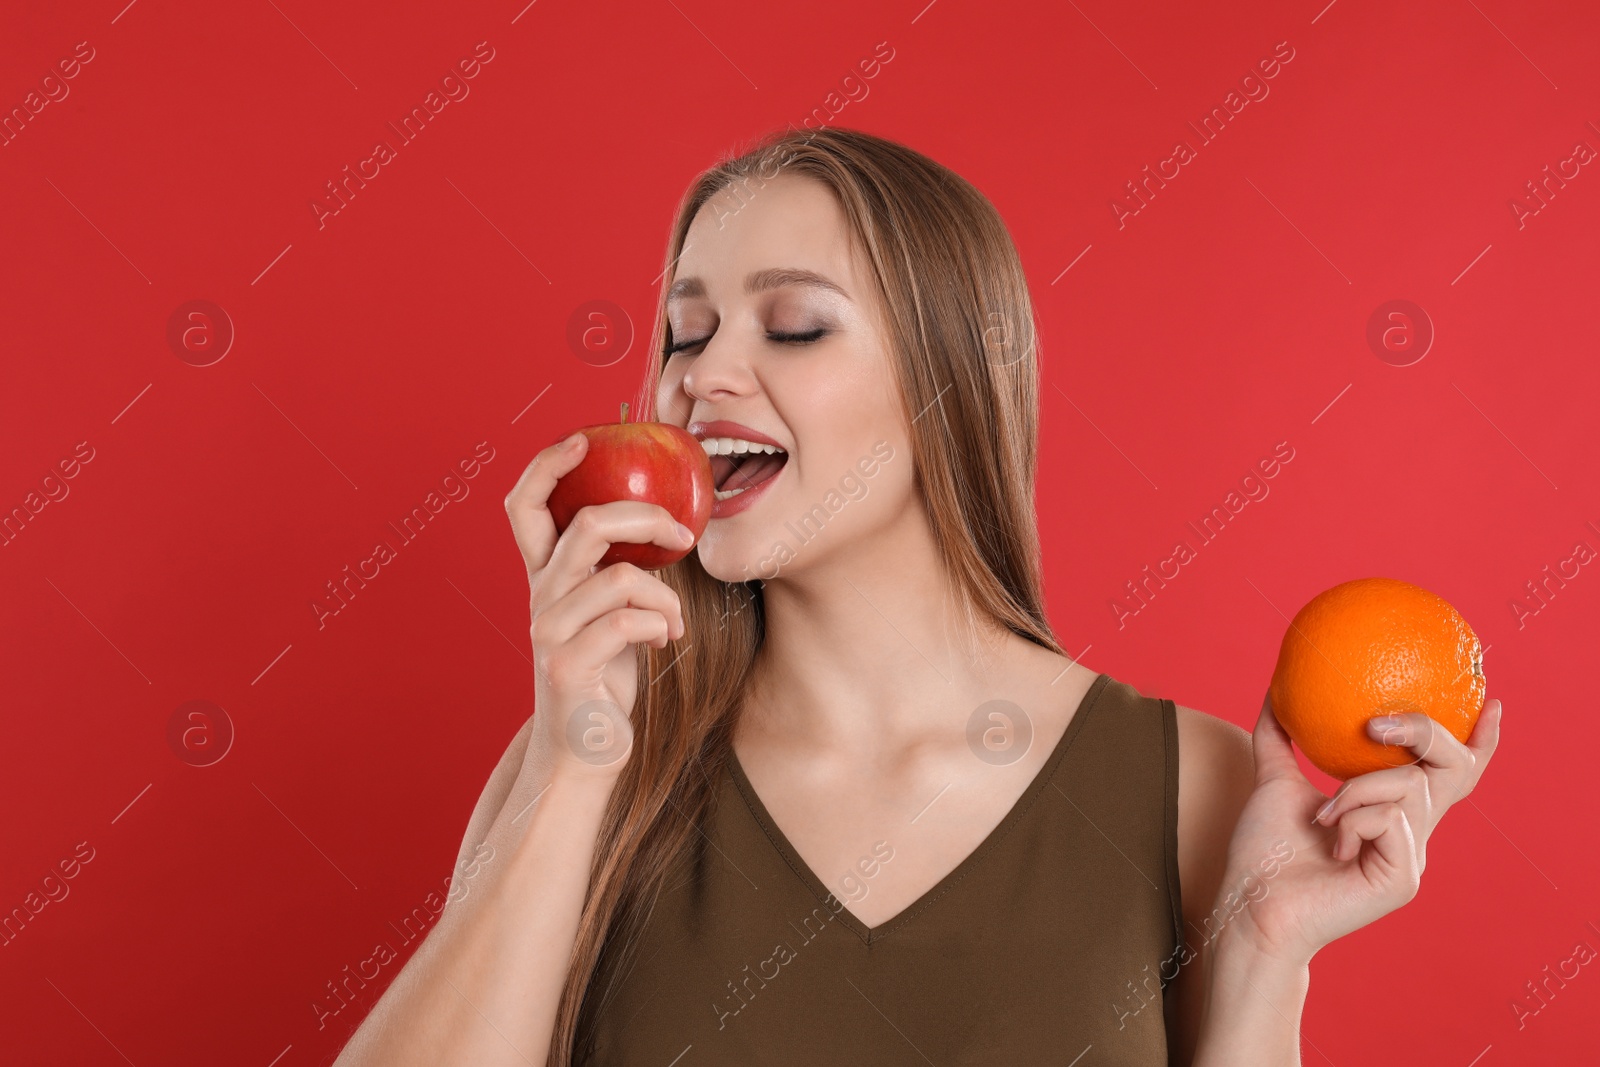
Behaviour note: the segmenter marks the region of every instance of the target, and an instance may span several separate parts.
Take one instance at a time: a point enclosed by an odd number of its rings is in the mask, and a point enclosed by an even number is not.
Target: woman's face
[[[657,395],[658,419],[687,429],[699,439],[755,440],[749,451],[711,457],[719,496],[744,489],[714,504],[711,522],[695,549],[706,572],[726,582],[795,574],[907,514],[914,501],[909,437],[890,363],[881,308],[852,243],[847,221],[831,190],[814,179],[782,173],[765,183],[725,189],[702,207],[690,225],[669,293],[667,311],[673,342]],[[762,442],[778,445],[783,454],[759,451]]]

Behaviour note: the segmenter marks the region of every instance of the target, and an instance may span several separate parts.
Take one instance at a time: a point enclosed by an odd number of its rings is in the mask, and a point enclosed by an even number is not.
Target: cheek
[[[916,493],[909,444],[894,430],[870,421],[856,421],[839,428],[838,435],[807,451],[796,471],[782,505],[788,512],[804,513],[817,504],[857,535],[893,522],[912,506]]]
[[[781,385],[782,395],[795,401],[784,405],[783,416],[801,445],[801,458],[822,477],[835,481],[861,458],[869,456],[872,443],[880,440],[897,441],[903,436],[903,418],[893,389],[882,378],[882,373],[863,357],[835,361],[795,370]],[[779,396],[778,388],[773,388],[773,397]]]
[[[813,462],[806,465],[804,472],[808,486],[819,485],[823,488],[836,490],[852,500],[872,498],[902,498],[912,487],[909,444],[897,420],[890,420],[880,410],[860,407],[845,411]]]
[[[687,424],[687,411],[684,405],[684,395],[682,387],[684,372],[681,359],[672,359],[663,367],[657,389],[655,399],[658,420],[683,426]]]

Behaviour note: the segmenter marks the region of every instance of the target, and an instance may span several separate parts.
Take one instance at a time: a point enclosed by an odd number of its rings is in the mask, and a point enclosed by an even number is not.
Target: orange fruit
[[[1269,689],[1274,715],[1313,765],[1340,781],[1374,770],[1417,762],[1419,758],[1406,747],[1382,744],[1367,733],[1366,721],[1373,716],[1420,711],[1441,724],[1459,741],[1467,741],[1481,711],[1485,690],[1480,641],[1452,604],[1425,589],[1391,578],[1366,578],[1342,583],[1322,592],[1301,608],[1286,631]]]

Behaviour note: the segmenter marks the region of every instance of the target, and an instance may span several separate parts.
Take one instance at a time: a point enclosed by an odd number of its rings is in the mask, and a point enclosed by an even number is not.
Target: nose
[[[755,390],[755,381],[747,358],[739,353],[737,342],[724,335],[717,335],[708,340],[698,354],[690,358],[682,379],[683,389],[688,396],[696,400],[710,402],[748,395]]]

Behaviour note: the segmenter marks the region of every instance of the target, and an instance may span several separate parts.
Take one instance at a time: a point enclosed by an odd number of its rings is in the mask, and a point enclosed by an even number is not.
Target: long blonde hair
[[[664,298],[696,211],[731,185],[742,203],[780,172],[807,176],[832,189],[870,266],[912,443],[912,465],[934,538],[968,624],[981,616],[1064,656],[1045,618],[1034,498],[1038,412],[1037,334],[1027,283],[1018,253],[996,209],[975,187],[942,165],[898,143],[862,132],[834,127],[776,133],[699,175],[679,203],[668,243],[647,371],[635,409],[652,421],[665,348],[672,342]],[[569,1067],[588,1041],[593,1017],[613,992],[595,983],[602,954],[627,956],[670,869],[713,804],[751,668],[765,632],[760,580],[729,583],[709,576],[693,553],[657,573],[682,598],[686,636],[663,650],[639,645],[639,697],[633,710],[634,748],[608,803],[597,841],[590,885],[553,1031],[549,1065]]]

